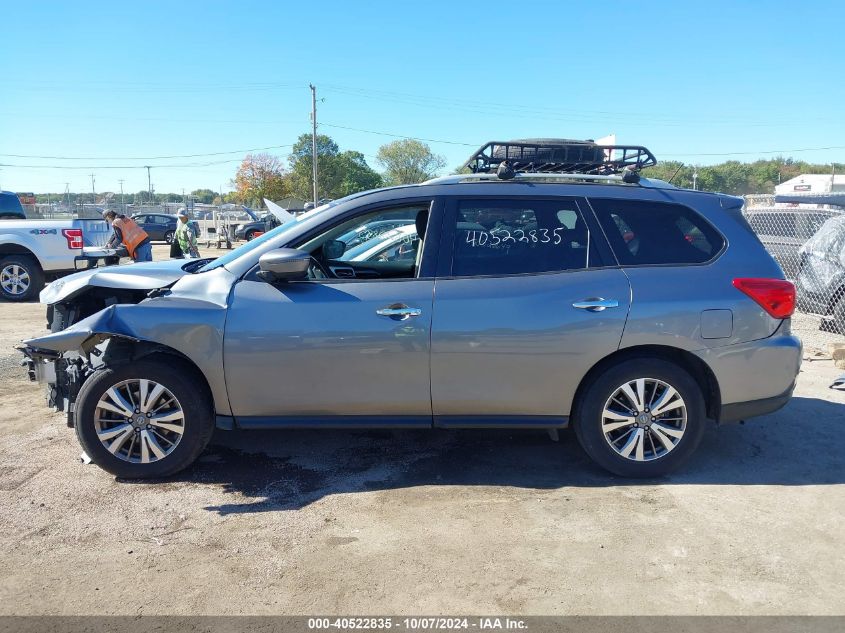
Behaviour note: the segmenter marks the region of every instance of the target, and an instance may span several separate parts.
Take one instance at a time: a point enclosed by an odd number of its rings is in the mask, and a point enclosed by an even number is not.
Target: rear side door
[[[566,421],[577,386],[591,366],[619,347],[630,302],[630,287],[625,273],[608,260],[607,244],[597,241],[598,228],[583,201],[575,198],[534,199],[524,198],[454,198],[447,206],[436,281],[431,347],[432,401],[435,426],[488,426],[522,424],[537,426],[559,426]]]

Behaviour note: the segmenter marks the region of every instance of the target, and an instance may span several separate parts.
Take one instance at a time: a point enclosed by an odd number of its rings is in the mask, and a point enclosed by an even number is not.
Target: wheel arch
[[[0,241],[0,258],[12,255],[23,255],[32,258],[39,266],[43,270],[43,266],[37,255],[29,248],[20,244],[12,242],[4,242]]]
[[[109,340],[109,344],[103,356],[103,360],[106,365],[113,366],[126,364],[156,355],[167,355],[178,359],[190,367],[200,381],[199,387],[204,391],[206,396],[212,400],[215,412],[228,409],[228,403],[222,408],[217,405],[209,379],[195,362],[182,352],[163,344],[149,341],[133,339],[119,335],[105,335]]]
[[[632,359],[659,359],[674,363],[688,372],[693,378],[701,389],[705,404],[707,416],[718,421],[721,409],[721,394],[718,382],[715,375],[705,362],[690,352],[685,350],[668,346],[656,345],[640,345],[617,350],[599,361],[585,374],[576,390],[572,406],[572,414],[576,415],[582,399],[587,388],[594,379],[614,364]]]

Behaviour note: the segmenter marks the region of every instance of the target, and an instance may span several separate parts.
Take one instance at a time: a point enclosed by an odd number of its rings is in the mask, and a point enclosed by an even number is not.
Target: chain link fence
[[[153,215],[175,215],[178,210],[187,208],[185,204],[181,202],[138,204],[123,204],[117,201],[94,203],[65,204],[59,203],[23,205],[28,219],[100,219],[104,210],[109,210],[135,217]],[[233,204],[215,205],[194,203],[187,207],[188,213],[198,228],[200,241],[209,244],[213,242],[231,247],[231,242],[237,240],[235,236],[239,225],[254,222],[253,217],[246,212],[242,206]],[[265,215],[259,211],[258,216]]]
[[[793,205],[775,204],[774,196],[766,195],[747,196],[744,213],[750,225],[765,246],[782,268],[787,278],[795,284],[797,293],[797,306],[793,321],[793,329],[803,340],[808,350],[826,349],[829,342],[845,341],[845,208],[831,205]]]

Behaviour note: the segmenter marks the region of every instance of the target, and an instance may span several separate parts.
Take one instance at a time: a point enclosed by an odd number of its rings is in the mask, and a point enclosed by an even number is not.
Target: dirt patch
[[[525,614],[845,614],[841,590],[845,566],[845,446],[841,439],[845,394],[826,389],[837,372],[829,362],[805,363],[795,398],[784,410],[748,424],[710,430],[694,459],[680,474],[652,483],[611,478],[590,463],[568,432],[555,444],[542,432],[346,431],[220,432],[194,468],[163,482],[123,482],[79,461],[80,449],[62,414],[50,413],[37,386],[27,381],[11,347],[18,340],[44,330],[43,306],[0,303],[0,614],[520,613]]]

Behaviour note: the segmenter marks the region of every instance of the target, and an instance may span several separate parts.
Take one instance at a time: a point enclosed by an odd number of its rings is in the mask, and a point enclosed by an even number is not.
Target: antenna
[[[673,179],[674,179],[683,167],[685,166],[684,163],[680,163],[679,167],[676,170],[668,181],[667,180],[668,184],[671,184]]]

